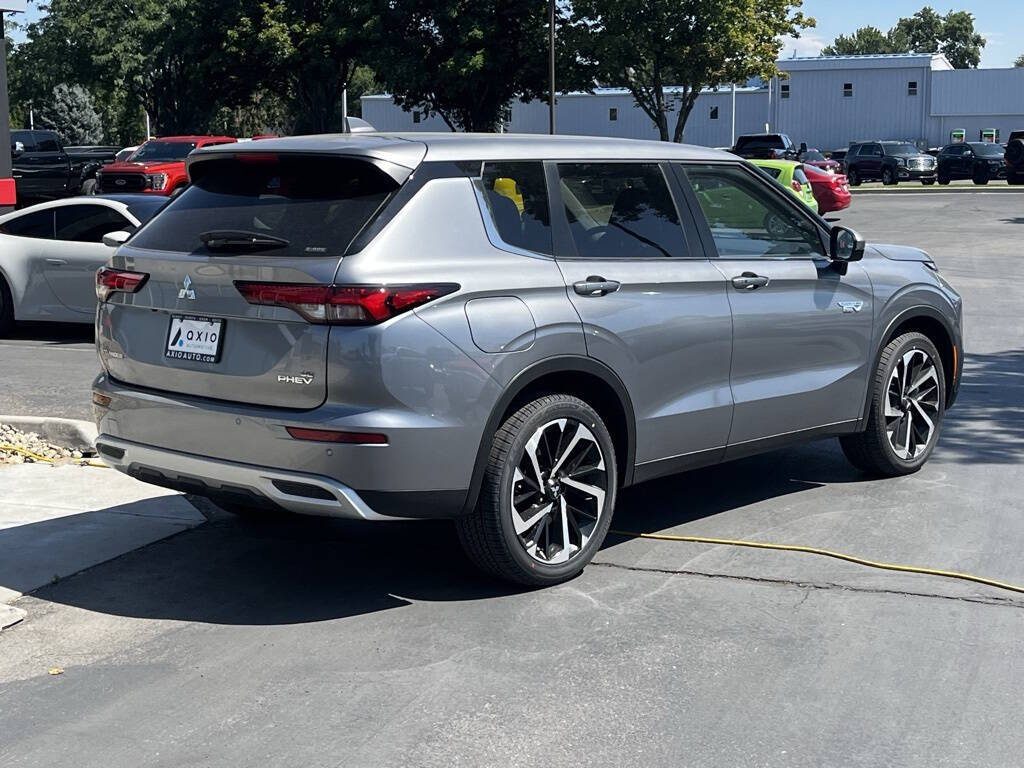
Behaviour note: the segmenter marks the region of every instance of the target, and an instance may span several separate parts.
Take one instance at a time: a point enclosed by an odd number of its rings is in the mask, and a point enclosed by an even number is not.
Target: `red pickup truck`
[[[191,151],[202,147],[236,142],[236,138],[220,136],[175,136],[157,138],[147,141],[126,161],[105,166],[97,176],[97,192],[106,194],[115,193],[141,193],[166,196],[172,196],[186,187],[188,183],[185,160]]]

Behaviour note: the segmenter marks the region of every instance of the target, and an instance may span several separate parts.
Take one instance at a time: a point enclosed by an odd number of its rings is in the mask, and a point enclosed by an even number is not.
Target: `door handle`
[[[608,280],[600,276],[589,276],[583,281],[578,281],[573,284],[573,288],[576,293],[582,296],[603,296],[609,293],[613,293],[619,289],[620,283],[613,280]]]
[[[57,258],[46,258],[45,260],[47,264],[58,266],[62,266],[68,263],[66,260]]]
[[[734,288],[741,290],[751,291],[768,285],[770,281],[769,277],[760,276],[752,272],[744,272],[740,276],[732,278],[731,282]]]

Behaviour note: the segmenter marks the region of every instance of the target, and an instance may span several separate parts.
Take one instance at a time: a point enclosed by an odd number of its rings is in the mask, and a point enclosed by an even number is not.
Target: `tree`
[[[874,26],[867,26],[857,29],[851,36],[841,35],[836,37],[832,44],[822,49],[822,55],[831,56],[846,55],[881,54],[900,52],[894,49],[893,42],[890,37]]]
[[[752,76],[771,77],[778,73],[775,63],[782,47],[782,36],[798,36],[800,31],[816,23],[799,11],[801,0],[576,0],[573,4],[576,28],[584,31],[584,55],[598,67],[602,82],[625,84],[638,105],[656,125],[662,140],[669,140],[669,111],[677,110],[671,140],[682,142],[686,122],[702,88],[732,82],[743,82]],[[670,85],[678,86],[678,90],[667,90]]]
[[[1022,54],[1015,60],[1014,67],[1024,67],[1024,54]]]
[[[319,133],[340,129],[340,109],[343,91],[351,84],[359,66],[374,49],[379,29],[380,3],[372,0],[268,0],[240,18],[238,25],[227,33],[231,51],[260,62],[270,82],[292,99],[296,113],[295,131]]]
[[[821,52],[825,55],[848,55],[902,53],[944,53],[955,68],[976,68],[980,62],[981,52],[986,43],[986,39],[974,30],[974,16],[966,11],[950,11],[944,17],[927,5],[910,17],[901,18],[894,27],[884,34],[877,28],[871,26],[859,28],[850,36],[840,35]]]
[[[58,132],[68,145],[81,145],[98,144],[103,141],[104,135],[102,122],[91,95],[82,86],[61,84],[54,88],[52,96],[48,103],[39,106],[39,121],[41,125]]]
[[[452,130],[495,131],[508,104],[514,98],[539,96],[547,86],[546,59],[547,3],[536,0],[392,0],[384,17],[377,76],[403,109],[420,109],[439,115]],[[562,70],[562,88],[578,86],[575,67]],[[567,4],[559,6],[559,17],[564,24],[569,12]]]

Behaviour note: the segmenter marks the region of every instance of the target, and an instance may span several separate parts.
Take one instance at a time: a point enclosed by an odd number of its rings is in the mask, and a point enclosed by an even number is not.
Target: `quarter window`
[[[0,233],[23,237],[50,239],[54,237],[54,214],[52,209],[27,214],[8,221],[0,226]]]
[[[505,244],[527,250],[549,255],[553,254],[549,203],[543,167],[540,162],[488,162],[483,165],[482,184],[490,216],[499,237]]]
[[[101,243],[104,235],[112,232],[134,230],[134,226],[117,211],[102,205],[75,205],[58,208],[56,215],[56,236],[58,240],[92,243]]]
[[[688,254],[679,218],[665,179],[658,164],[585,163],[559,165],[560,193],[577,255],[586,259],[684,257]]]
[[[779,257],[825,257],[824,247],[817,227],[791,203],[778,195],[763,181],[735,166],[690,166],[685,168],[686,176],[695,193],[709,227],[719,255],[724,258]]]

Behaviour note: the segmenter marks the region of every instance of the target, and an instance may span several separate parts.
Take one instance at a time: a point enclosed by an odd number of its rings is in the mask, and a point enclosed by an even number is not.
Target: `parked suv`
[[[188,184],[185,160],[193,150],[204,147],[236,143],[236,138],[216,136],[175,136],[153,139],[146,142],[126,161],[108,165],[98,174],[96,191],[100,193],[140,193],[173,196],[181,192]]]
[[[936,158],[919,150],[911,143],[899,141],[872,141],[852,143],[844,161],[849,184],[856,187],[863,181],[880,180],[886,185],[894,185],[902,181],[920,181],[926,185],[934,184],[937,177],[937,163]]]
[[[972,179],[976,185],[986,185],[990,179],[1006,178],[1006,165],[1004,161],[1005,150],[1001,145],[989,142],[974,142],[970,143],[953,143],[942,148],[937,157],[937,179],[939,184],[946,185],[955,179]]]
[[[768,133],[764,134],[751,134],[739,136],[731,152],[736,155],[748,159],[785,159],[794,160],[798,159],[799,151],[788,135],[776,133]]]
[[[595,554],[610,526],[618,491],[633,483],[814,438],[839,435],[849,460],[868,473],[893,476],[914,472],[929,458],[961,380],[961,299],[922,250],[898,246],[868,246],[851,230],[829,225],[768,178],[729,153],[668,143],[574,137],[357,134],[279,139],[197,151],[188,161],[192,185],[121,247],[98,277],[97,347],[103,371],[94,383],[99,453],[111,466],[145,481],[209,497],[228,510],[249,515],[257,507],[366,520],[453,517],[466,552],[484,569],[521,584],[553,584],[575,576]]]
[[[1008,183],[1014,185],[1024,184],[1024,129],[1011,132],[1005,151],[1005,160],[1007,179]]]

